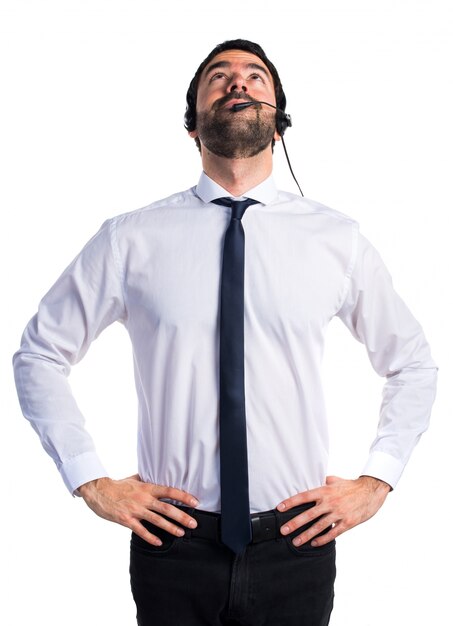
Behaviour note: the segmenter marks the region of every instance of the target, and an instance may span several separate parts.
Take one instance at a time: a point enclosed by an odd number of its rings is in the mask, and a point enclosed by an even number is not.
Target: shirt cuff
[[[78,487],[92,480],[109,476],[100,460],[95,452],[90,451],[72,458],[66,461],[60,466],[59,470],[65,484],[72,495],[80,495],[76,491]]]
[[[361,473],[361,475],[371,476],[387,483],[393,488],[395,488],[401,476],[405,466],[403,463],[394,457],[386,453],[379,451],[373,451],[370,455],[366,464]]]

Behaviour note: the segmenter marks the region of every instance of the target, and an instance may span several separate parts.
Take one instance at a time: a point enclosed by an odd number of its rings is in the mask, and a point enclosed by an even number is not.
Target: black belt
[[[280,531],[282,525],[299,514],[313,507],[316,504],[313,502],[295,507],[285,512],[281,512],[275,509],[263,512],[251,514],[252,544],[283,537]],[[220,541],[220,529],[221,519],[220,514],[199,510],[182,506],[177,506],[196,520],[198,525],[195,529],[185,529],[187,536],[216,541]],[[316,522],[316,520],[314,520],[298,529],[289,535],[291,537],[295,534],[299,534]]]

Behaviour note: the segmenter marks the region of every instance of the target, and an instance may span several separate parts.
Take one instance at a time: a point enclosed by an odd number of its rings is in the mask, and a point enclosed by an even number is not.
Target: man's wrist
[[[367,475],[361,475],[358,479],[363,483],[368,485],[370,489],[386,491],[388,493],[394,489],[388,483],[381,479],[373,476]]]
[[[103,483],[110,481],[110,478],[106,477],[102,477],[87,482],[79,486],[76,491],[83,498],[90,493],[93,489],[97,490]]]

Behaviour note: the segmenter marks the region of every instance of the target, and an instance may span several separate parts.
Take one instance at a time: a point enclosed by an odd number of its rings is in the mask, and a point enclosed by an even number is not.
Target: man
[[[272,178],[272,149],[285,129],[285,97],[277,71],[258,44],[237,39],[217,46],[198,68],[187,94],[186,128],[201,152],[203,171],[198,186],[139,210],[107,221],[49,291],[26,330],[14,363],[21,406],[57,465],[70,492],[78,494],[100,516],[131,528],[131,582],[140,626],[221,624],[325,626],[331,617],[335,572],[335,537],[374,515],[398,480],[412,450],[427,425],[434,396],[436,369],[420,327],[393,289],[390,278],[374,248],[359,234],[356,222],[318,203],[276,190]],[[138,475],[118,481],[110,479],[98,458],[66,381],[71,365],[80,360],[98,334],[115,320],[123,323],[131,336],[139,404]],[[328,450],[320,371],[325,329],[336,314],[366,347],[374,370],[387,378],[377,435],[361,476],[353,480],[326,476]]]

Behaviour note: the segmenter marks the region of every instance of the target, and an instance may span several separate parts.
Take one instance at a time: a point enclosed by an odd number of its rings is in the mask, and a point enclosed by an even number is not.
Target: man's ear
[[[188,131],[188,135],[193,139],[196,139],[194,138],[198,137],[198,133],[196,129],[192,131]]]
[[[277,130],[274,131],[274,135],[273,137],[275,141],[279,141],[281,140],[281,136],[278,132]]]

